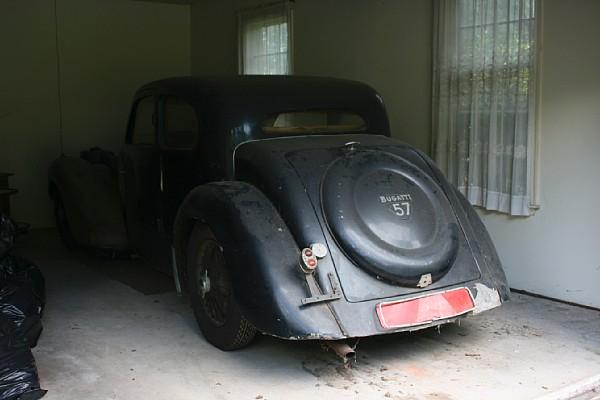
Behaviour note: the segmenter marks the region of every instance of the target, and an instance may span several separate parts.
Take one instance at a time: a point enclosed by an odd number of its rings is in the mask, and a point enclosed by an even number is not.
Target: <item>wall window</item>
[[[529,215],[532,197],[535,106],[536,0],[435,0],[433,102],[434,157],[451,182],[463,193],[472,204],[513,215]]]
[[[239,41],[240,73],[245,74],[272,75],[282,75],[291,74],[291,8],[288,2],[283,2],[241,11],[238,16],[239,20]]]

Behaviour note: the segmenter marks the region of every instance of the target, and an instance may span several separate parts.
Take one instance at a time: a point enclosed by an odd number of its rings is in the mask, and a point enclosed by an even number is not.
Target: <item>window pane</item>
[[[165,129],[163,141],[163,145],[171,148],[190,149],[195,145],[198,133],[198,122],[196,117],[196,113],[193,107],[187,103],[174,98],[167,98],[165,102]]]
[[[135,119],[132,144],[155,144],[154,113],[154,97],[148,97],[141,100],[137,104],[135,112]]]
[[[263,122],[263,132],[275,135],[299,135],[315,133],[338,133],[362,131],[366,129],[365,121],[359,115],[347,112],[343,112],[332,110],[326,110],[324,111],[316,111],[304,112],[306,111],[279,113],[269,118]]]
[[[288,52],[289,48],[288,20],[288,10],[283,4],[242,12],[240,18],[243,74],[289,74]]]
[[[435,35],[443,39],[438,41],[434,63],[436,83],[434,89],[435,134],[436,140],[435,157],[448,177],[471,202],[491,210],[496,210],[518,215],[528,215],[531,162],[529,148],[535,121],[531,114],[535,106],[533,88],[535,69],[535,0],[459,0],[445,2],[445,7],[435,7],[436,18]]]

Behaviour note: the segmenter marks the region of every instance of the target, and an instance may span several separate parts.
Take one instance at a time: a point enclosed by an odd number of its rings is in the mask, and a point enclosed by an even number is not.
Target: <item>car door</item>
[[[126,142],[120,154],[120,184],[124,205],[129,240],[133,247],[150,266],[165,272],[170,272],[170,246],[165,242],[164,227],[162,220],[162,203],[160,187],[160,154],[157,137],[158,129],[157,98],[151,92],[138,98],[134,105],[130,119]]]
[[[165,96],[160,99],[159,108],[161,112],[159,113],[160,129],[159,129],[161,180],[160,186],[162,202],[162,218],[166,233],[170,241],[172,234],[174,219],[181,203],[190,190],[205,181],[202,169],[202,163],[197,152],[200,136],[200,124],[194,107],[185,101],[173,96]]]

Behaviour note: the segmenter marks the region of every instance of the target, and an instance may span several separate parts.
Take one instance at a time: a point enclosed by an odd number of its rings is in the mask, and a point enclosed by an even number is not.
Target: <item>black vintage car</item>
[[[225,78],[171,78],[144,85],[135,96],[123,149],[116,162],[62,157],[50,168],[50,193],[56,204],[57,222],[66,243],[117,249],[131,247],[156,267],[172,272],[179,290],[187,293],[201,329],[208,341],[222,349],[231,350],[248,345],[257,332],[287,339],[335,340],[419,329],[447,323],[500,305],[509,295],[504,272],[488,233],[470,204],[448,183],[428,156],[392,138],[384,104],[377,92],[363,83],[330,78],[245,76]]]

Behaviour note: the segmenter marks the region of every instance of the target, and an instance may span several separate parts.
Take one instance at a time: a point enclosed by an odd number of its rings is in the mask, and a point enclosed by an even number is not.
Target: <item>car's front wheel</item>
[[[207,340],[212,344],[222,350],[236,350],[249,345],[256,335],[256,330],[242,314],[235,300],[223,253],[223,248],[208,227],[198,223],[194,228],[188,242],[187,255],[187,266],[188,286],[191,305],[200,329]]]

